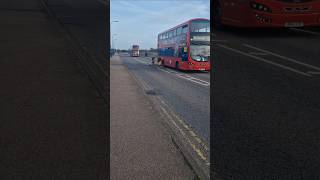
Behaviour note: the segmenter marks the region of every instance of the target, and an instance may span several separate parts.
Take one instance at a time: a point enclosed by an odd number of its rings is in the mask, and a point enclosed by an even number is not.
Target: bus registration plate
[[[287,22],[283,25],[286,27],[303,27],[304,25],[304,23],[302,22]]]

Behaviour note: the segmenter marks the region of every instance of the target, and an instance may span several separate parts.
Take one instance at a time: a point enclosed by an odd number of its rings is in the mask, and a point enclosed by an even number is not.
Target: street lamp
[[[113,36],[112,38],[111,36],[111,27],[112,23],[116,22],[120,22],[118,20],[114,20],[110,22],[110,39],[111,37],[110,45],[110,49],[112,49],[112,43],[113,45],[112,41]]]
[[[113,22],[120,22],[117,20],[113,20],[115,21],[111,21],[111,25]]]
[[[113,44],[115,51],[116,52],[117,52],[116,47],[115,41],[117,40],[115,37]]]
[[[115,47],[112,47],[112,44],[114,46],[114,38],[113,40],[114,36],[118,35],[117,34],[113,34],[111,38],[111,43],[112,43],[111,48],[113,48]]]

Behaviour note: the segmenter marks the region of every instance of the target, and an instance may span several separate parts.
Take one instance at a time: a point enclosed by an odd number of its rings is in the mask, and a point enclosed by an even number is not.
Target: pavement
[[[111,106],[110,111],[111,115],[110,132],[110,143],[111,147],[110,151],[111,157],[111,179],[148,179],[186,180],[195,178],[195,174],[187,163],[179,150],[173,142],[170,131],[163,123],[165,121],[153,105],[137,82],[124,64],[119,55],[115,55],[111,60],[110,65],[110,100]]]
[[[319,55],[320,29],[290,29],[286,30],[272,29],[262,30],[228,28],[224,31],[213,31],[216,43],[213,48],[214,54],[214,82],[211,86],[213,95],[213,106],[211,110],[213,115],[212,136],[214,170],[225,179],[320,179],[319,148],[320,126],[319,122],[320,112],[320,79],[319,72],[320,68]]]
[[[0,3],[0,21],[1,27],[0,32],[1,36],[0,45],[0,81],[2,85],[0,89],[0,117],[1,121],[0,130],[0,152],[1,156],[0,171],[0,176],[2,180],[25,179],[107,179],[108,158],[107,154],[108,150],[107,140],[108,136],[108,121],[109,116],[107,106],[90,81],[78,64],[78,60],[67,42],[49,18],[38,0],[32,0],[25,2],[14,0],[5,0]]]

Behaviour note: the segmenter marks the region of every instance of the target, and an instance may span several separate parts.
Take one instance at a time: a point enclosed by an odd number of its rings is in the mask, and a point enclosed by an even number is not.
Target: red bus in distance
[[[320,26],[320,0],[214,0],[213,5],[213,20],[214,26],[218,29],[222,28],[224,24],[237,27],[282,27],[293,28],[309,26]]]
[[[196,19],[192,19],[179,25],[175,27],[158,34],[158,59],[162,65],[175,68],[181,70],[202,70],[206,71],[210,70],[210,20],[202,18],[198,18]]]
[[[139,45],[132,45],[131,54],[132,57],[139,57],[140,56],[139,49]]]

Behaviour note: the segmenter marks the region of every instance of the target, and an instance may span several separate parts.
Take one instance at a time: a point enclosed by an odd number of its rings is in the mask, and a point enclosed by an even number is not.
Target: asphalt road
[[[142,81],[158,96],[167,104],[171,107],[171,109],[185,121],[185,123],[189,125],[209,148],[210,136],[210,85],[210,73],[206,72],[183,72],[173,69],[151,64],[151,59],[148,57],[130,57],[129,55],[121,54],[121,58],[130,71],[138,78]]]
[[[56,26],[51,20],[42,6],[39,0],[22,1],[16,0],[2,0],[0,4],[0,22],[1,26],[0,31],[1,36],[0,47],[0,80],[1,84],[0,93],[0,160],[0,176],[2,180],[29,179],[108,179],[108,143],[108,125],[107,120],[109,116],[106,103],[101,98],[83,70],[78,65],[79,60],[70,47],[70,43],[64,39],[63,34],[58,31]]]
[[[107,18],[107,5],[105,1],[101,0],[46,0],[49,8],[52,9],[60,21],[77,39],[87,50],[92,55],[103,65],[107,66],[106,56],[107,38],[108,34],[107,23],[106,24]],[[109,70],[106,68],[107,72]]]
[[[211,86],[213,93],[213,132],[212,138],[213,158],[215,171],[225,179],[320,179],[320,156],[319,152],[320,138],[320,58],[320,28],[309,29],[271,30],[243,30],[228,28],[223,31],[214,31],[215,43],[213,48],[214,56],[214,82]]]
[[[209,74],[202,73],[198,75],[193,73],[192,77],[181,77],[165,70],[162,71],[154,68],[148,67],[144,70],[145,64],[141,62],[147,60],[142,58],[140,62],[129,63],[127,64],[130,70],[136,74],[141,79],[146,80],[148,85],[151,80],[156,93],[161,94],[165,102],[168,100],[170,106],[174,107],[174,111],[179,115],[183,117],[188,117],[186,120],[191,122],[191,126],[209,147],[209,97]],[[108,42],[106,39],[107,31],[104,26],[106,21],[105,14],[106,3],[102,0],[95,0],[91,1],[87,0],[47,0],[49,8],[53,10],[55,14],[62,23],[87,49],[91,54],[95,56],[102,65],[109,71],[107,68],[109,61],[106,61],[105,56],[106,46]],[[163,75],[174,80],[171,83],[162,77]],[[177,81],[178,86],[172,88]],[[149,77],[145,76],[144,73],[148,73]],[[189,90],[189,86],[192,86],[191,90]],[[160,82],[157,85],[156,81]],[[128,62],[132,62],[130,59]]]

